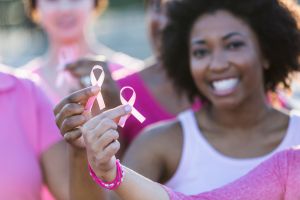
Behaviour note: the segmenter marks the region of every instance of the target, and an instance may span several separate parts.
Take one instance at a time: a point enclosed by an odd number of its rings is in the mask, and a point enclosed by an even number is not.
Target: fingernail
[[[125,107],[125,111],[128,112],[130,112],[132,109],[130,105],[126,105]]]
[[[67,133],[63,136],[65,140],[68,140],[69,138],[69,134]]]

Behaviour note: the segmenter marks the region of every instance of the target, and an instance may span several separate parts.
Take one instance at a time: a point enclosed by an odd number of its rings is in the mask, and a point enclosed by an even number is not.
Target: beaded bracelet
[[[100,186],[106,189],[110,190],[114,190],[119,187],[122,182],[123,182],[125,173],[119,160],[116,160],[116,169],[117,167],[116,177],[113,181],[109,182],[105,182],[103,181],[99,178],[97,176],[91,167],[90,164],[88,165],[90,173],[90,175],[95,182]]]

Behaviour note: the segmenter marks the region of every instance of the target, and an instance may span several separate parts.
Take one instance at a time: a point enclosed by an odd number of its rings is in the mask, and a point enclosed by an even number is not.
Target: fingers
[[[100,164],[104,164],[108,163],[111,159],[112,157],[116,155],[120,148],[120,144],[118,140],[116,140],[113,142],[104,149],[102,154],[101,157],[101,161],[100,159],[98,160],[103,162],[97,162]]]
[[[92,147],[92,149],[100,151],[104,151],[104,149],[108,147],[111,144],[117,140],[118,140],[119,136],[118,132],[115,130],[110,130],[106,132],[101,136],[101,137],[96,140],[91,141]]]
[[[102,120],[97,124],[99,125],[94,128],[87,129],[85,125],[82,127],[81,128],[82,132],[84,136],[87,140],[92,142],[93,141],[97,140],[106,132],[110,130],[115,130],[117,129],[117,125],[113,120],[106,118]]]
[[[112,120],[117,119],[123,116],[130,114],[130,113],[132,109],[130,105],[123,105],[116,107],[112,109],[108,110],[93,118],[86,123],[84,124],[83,128],[86,130],[90,130],[95,128],[103,119],[107,118]]]
[[[76,116],[72,116],[64,120],[60,128],[61,133],[64,134],[70,131],[83,125],[87,120],[84,116],[80,115],[74,115]]]
[[[82,135],[81,129],[79,128],[77,129],[73,129],[75,130],[70,131],[64,135],[64,139],[69,143],[71,143],[75,141],[81,137]]]
[[[79,115],[83,113],[84,111],[84,107],[81,105],[74,103],[69,103],[71,104],[66,104],[62,109],[56,116],[56,123],[59,128],[61,128],[63,121],[70,117],[75,115]]]
[[[120,144],[118,140],[117,141],[118,135],[117,131],[113,131],[111,130],[104,133],[102,137],[97,140],[89,140],[86,138],[84,138],[87,145],[88,152],[89,152],[93,155],[94,159],[93,159],[97,164],[98,165],[106,165],[111,159],[119,150],[120,148]]]
[[[72,93],[72,94],[65,98],[58,104],[56,106],[54,109],[55,116],[56,115],[62,110],[62,109],[66,104],[73,103],[78,103],[83,105],[87,102],[89,98],[96,95],[100,92],[100,88],[95,86],[93,86],[91,87],[85,88],[76,92]]]

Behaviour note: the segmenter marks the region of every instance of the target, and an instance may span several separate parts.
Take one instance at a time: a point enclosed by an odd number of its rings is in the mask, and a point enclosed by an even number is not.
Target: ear
[[[38,10],[36,9],[32,11],[31,16],[31,17],[33,21],[34,22],[38,24],[39,24],[40,20],[40,14]]]

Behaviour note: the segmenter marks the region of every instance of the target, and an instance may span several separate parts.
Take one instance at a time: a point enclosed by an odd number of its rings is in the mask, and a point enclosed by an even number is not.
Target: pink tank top
[[[300,200],[300,165],[299,167],[300,160],[300,149],[298,148],[287,150],[277,154],[270,159],[264,162],[245,176],[221,188],[204,193],[190,196],[175,192],[168,188],[164,187],[168,193],[171,200]]]

